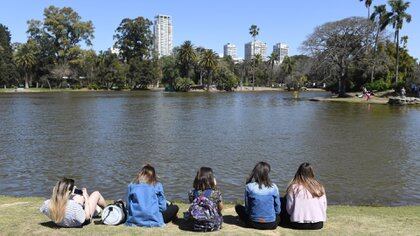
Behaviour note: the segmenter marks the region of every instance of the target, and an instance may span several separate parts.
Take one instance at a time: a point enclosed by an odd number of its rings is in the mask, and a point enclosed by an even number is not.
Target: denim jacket
[[[247,213],[252,221],[260,223],[266,223],[275,222],[276,216],[280,214],[280,204],[279,191],[276,185],[274,183],[271,187],[267,187],[262,185],[260,189],[258,183],[252,182],[246,185],[245,196],[245,206]]]
[[[127,199],[127,218],[126,225],[131,226],[158,227],[165,226],[163,219],[162,212],[166,210],[167,206],[162,184],[158,182],[154,186],[146,183],[134,184],[128,184]]]

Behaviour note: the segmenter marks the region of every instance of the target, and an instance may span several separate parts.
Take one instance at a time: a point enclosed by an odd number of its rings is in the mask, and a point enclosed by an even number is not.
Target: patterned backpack
[[[218,208],[216,204],[212,201],[209,198],[213,190],[205,190],[202,194],[196,197],[195,198],[188,211],[189,218],[193,220],[192,230],[197,231],[203,232],[214,231],[221,229],[222,224],[223,220],[222,216],[218,212]]]

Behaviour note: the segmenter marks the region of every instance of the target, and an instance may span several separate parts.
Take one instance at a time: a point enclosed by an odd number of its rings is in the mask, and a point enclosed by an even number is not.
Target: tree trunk
[[[375,81],[374,80],[374,75],[376,67],[377,54],[379,39],[380,30],[380,26],[378,26],[378,30],[375,38],[374,55],[374,60],[371,72],[371,82]]]
[[[396,35],[396,63],[395,80],[395,87],[399,86],[398,85],[399,69],[399,31],[397,28]]]
[[[25,73],[25,89],[29,89],[29,79],[27,73]]]

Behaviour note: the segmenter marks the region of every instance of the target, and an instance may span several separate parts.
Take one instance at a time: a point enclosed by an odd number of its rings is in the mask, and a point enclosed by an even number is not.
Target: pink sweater
[[[307,189],[302,186],[293,185],[292,188],[294,190],[287,194],[286,198],[287,198],[286,208],[288,213],[289,213],[291,222],[308,223],[325,222],[326,220],[327,199],[325,194],[319,198],[313,197]]]

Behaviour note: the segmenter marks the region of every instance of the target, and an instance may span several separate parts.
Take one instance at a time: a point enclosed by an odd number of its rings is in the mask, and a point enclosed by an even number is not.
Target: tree
[[[372,4],[373,0],[359,0],[360,2],[364,2],[366,9],[367,7],[368,13],[368,18],[369,18],[371,14],[370,13],[370,8]]]
[[[407,9],[409,8],[410,4],[410,2],[406,2],[403,0],[389,0],[389,4],[391,7],[392,16],[390,17],[390,21],[395,31],[394,38],[395,36],[395,43],[397,51],[396,53],[396,57],[395,82],[395,86],[399,85],[398,84],[399,71],[400,43],[400,34],[399,36],[400,31],[403,27],[404,22],[410,23],[412,18],[410,14],[407,13]]]
[[[11,35],[7,27],[1,24],[0,25],[0,84],[4,86],[5,87],[13,82],[17,76],[17,72],[13,62],[12,59],[13,54],[12,49],[11,42]]]
[[[249,33],[253,39],[253,57],[257,56],[255,54],[255,46],[256,38],[259,34],[260,29],[259,29],[257,25],[251,25],[249,29]],[[252,90],[254,90],[255,84],[255,71],[254,72],[252,77],[253,81]],[[254,69],[255,70],[255,65],[254,64]]]
[[[151,29],[152,23],[151,21],[142,17],[138,17],[134,19],[124,18],[116,30],[114,37],[116,41],[114,46],[119,49],[122,57],[124,61],[128,62],[134,58],[141,61],[149,59],[152,56],[153,36]]]
[[[392,13],[387,12],[386,7],[386,5],[380,5],[378,6],[374,6],[374,11],[371,16],[370,19],[371,21],[376,22],[376,26],[377,30],[375,36],[375,40],[373,60],[373,65],[371,71],[371,81],[372,83],[374,79],[374,75],[377,63],[378,57],[378,46],[380,38],[381,33],[384,31],[389,24]]]
[[[37,47],[34,41],[30,40],[28,42],[19,46],[18,47],[14,55],[14,59],[15,63],[22,72],[23,72],[24,76],[25,85],[25,89],[29,89],[29,81],[31,81],[33,71],[34,67],[36,64],[36,57]]]
[[[189,41],[185,41],[180,47],[178,51],[177,52],[177,59],[180,70],[180,73],[181,77],[186,77],[190,78],[192,77],[191,73],[195,63],[196,63],[197,57],[193,44]]]
[[[271,87],[272,83],[273,80],[274,82],[274,72],[275,74],[274,68],[277,63],[278,63],[279,59],[279,53],[277,51],[273,51],[268,58],[268,60],[267,62],[270,68],[270,79],[269,83]]]
[[[301,49],[312,57],[314,57],[318,65],[323,63],[328,64],[329,70],[333,72],[333,77],[338,79],[338,92],[340,97],[345,96],[347,83],[348,84],[349,70],[353,64],[361,59],[365,54],[366,48],[371,47],[374,41],[374,25],[368,20],[358,17],[353,17],[333,22],[330,22],[316,28],[314,32],[303,42]]]
[[[293,71],[294,66],[294,62],[290,57],[286,56],[283,61],[281,65],[282,70],[286,75],[290,75]]]
[[[109,50],[104,52],[102,50],[99,54],[97,60],[98,76],[100,84],[100,87],[105,88],[109,90],[115,87],[119,89],[122,89],[126,87],[127,65],[121,62],[116,54],[111,53]]]
[[[210,89],[210,86],[212,82],[212,75],[213,71],[217,68],[218,64],[218,57],[216,53],[212,50],[210,49],[206,49],[203,53],[203,54],[200,61],[200,65],[204,68],[206,72],[207,82],[207,91],[211,90]]]
[[[72,8],[68,7],[59,8],[54,6],[50,6],[44,10],[44,18],[43,22],[36,20],[32,20],[28,21],[28,31],[30,39],[37,41],[42,47],[42,49],[49,50],[54,55],[56,63],[62,64],[66,64],[68,59],[70,50],[83,42],[87,43],[85,44],[91,47],[92,43],[94,28],[91,21],[82,21],[80,16]]]

